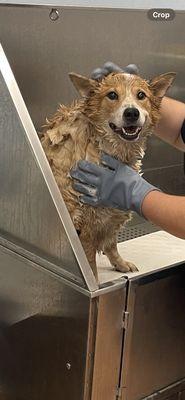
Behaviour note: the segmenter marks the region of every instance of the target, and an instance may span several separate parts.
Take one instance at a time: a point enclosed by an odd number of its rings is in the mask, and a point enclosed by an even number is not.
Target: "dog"
[[[61,105],[55,115],[45,125],[42,134],[41,142],[57,183],[80,239],[88,260],[96,279],[98,279],[96,260],[96,252],[103,252],[108,258],[115,269],[122,272],[136,271],[137,267],[132,263],[121,258],[117,249],[117,235],[120,229],[131,217],[131,211],[121,211],[117,209],[93,207],[80,203],[79,194],[74,190],[72,180],[69,173],[72,168],[76,166],[78,161],[84,159],[99,164],[102,151],[127,164],[140,173],[142,160],[145,153],[147,138],[152,132],[159,121],[161,100],[172,83],[175,77],[173,72],[160,75],[148,81],[138,76],[120,72],[110,74],[101,81],[95,81],[74,73],[69,74],[71,80],[81,97],[69,106]]]

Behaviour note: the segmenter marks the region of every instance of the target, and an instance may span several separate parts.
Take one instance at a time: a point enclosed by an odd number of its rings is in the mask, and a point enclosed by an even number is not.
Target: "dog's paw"
[[[128,262],[127,261],[127,265],[129,269],[129,271],[133,272],[137,272],[138,270],[138,269],[134,263]]]
[[[137,272],[138,270],[139,269],[135,266],[136,265],[128,261],[122,260],[122,262],[118,263],[115,265],[114,266],[117,271],[124,272]]]

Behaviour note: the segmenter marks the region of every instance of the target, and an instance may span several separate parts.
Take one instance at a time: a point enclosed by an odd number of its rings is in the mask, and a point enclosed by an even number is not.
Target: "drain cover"
[[[127,226],[122,228],[118,235],[118,242],[121,242],[139,237],[150,233],[155,232],[160,230],[160,228],[147,221],[145,222],[139,223],[135,225],[127,225]]]

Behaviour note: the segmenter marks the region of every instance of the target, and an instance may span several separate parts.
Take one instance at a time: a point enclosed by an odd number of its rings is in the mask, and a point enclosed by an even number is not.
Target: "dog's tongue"
[[[124,127],[125,132],[130,134],[135,133],[135,132],[137,128],[136,126],[127,126],[129,127]]]

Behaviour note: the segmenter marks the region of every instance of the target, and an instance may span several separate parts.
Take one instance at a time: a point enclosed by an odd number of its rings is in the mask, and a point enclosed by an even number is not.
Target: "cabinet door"
[[[125,335],[123,357],[122,382],[122,399],[135,400],[143,398],[157,392],[162,389],[178,381],[182,380],[185,376],[185,269],[185,264],[138,279],[135,281],[130,281],[130,285],[128,297],[128,304],[129,320]]]

